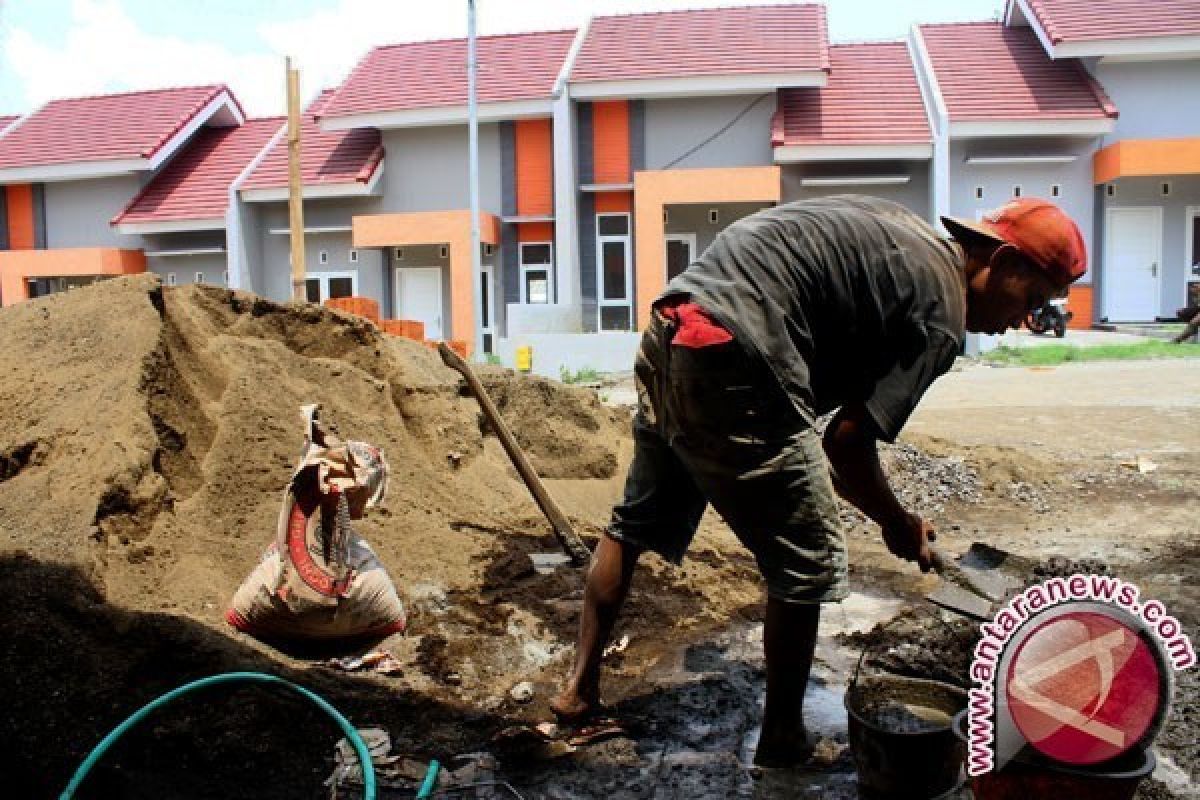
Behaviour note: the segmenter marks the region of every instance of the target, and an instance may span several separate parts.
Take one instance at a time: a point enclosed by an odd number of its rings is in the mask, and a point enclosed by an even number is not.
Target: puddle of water
[[[844,704],[845,690],[850,678],[850,673],[860,654],[858,650],[844,646],[834,639],[838,634],[867,631],[896,615],[906,603],[898,597],[852,592],[843,603],[823,607],[819,631],[817,650],[804,701],[805,726],[810,736],[831,738],[840,741],[846,741],[848,722]],[[745,735],[738,755],[743,764],[752,764],[761,729],[756,725]],[[762,630],[757,627],[742,638],[744,649],[753,644],[761,648]],[[765,685],[760,683],[754,690],[759,719],[765,698]],[[826,773],[825,778],[832,780],[832,774]]]
[[[846,800],[857,797],[856,774],[844,755],[830,767],[804,770],[759,770],[751,767],[759,738],[765,686],[761,625],[732,630],[711,641],[690,647],[674,661],[664,661],[649,680],[655,690],[632,712],[650,723],[644,735],[609,754],[595,748],[582,752],[569,764],[543,771],[531,788],[531,797],[578,798],[590,797],[709,800],[736,798],[820,798]],[[805,725],[812,736],[847,742],[847,717],[843,696],[859,651],[836,643],[837,633],[868,630],[897,613],[904,603],[896,598],[854,593],[843,603],[823,610],[816,657],[805,698]]]
[[[823,606],[821,615],[820,632],[821,639],[830,638],[839,634],[868,631],[876,625],[893,617],[908,604],[900,597],[852,592],[842,603]]]

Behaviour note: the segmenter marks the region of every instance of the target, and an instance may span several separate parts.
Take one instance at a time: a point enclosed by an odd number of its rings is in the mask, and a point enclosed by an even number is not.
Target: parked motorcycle
[[[1050,298],[1042,307],[1030,312],[1026,317],[1026,325],[1032,333],[1039,335],[1053,331],[1056,338],[1064,338],[1067,326],[1074,314],[1066,308],[1067,302],[1066,296]]]

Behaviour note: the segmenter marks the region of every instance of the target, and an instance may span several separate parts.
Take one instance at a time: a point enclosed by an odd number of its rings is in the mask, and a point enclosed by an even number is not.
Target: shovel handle
[[[536,503],[548,520],[564,552],[576,567],[589,563],[591,553],[548,492],[498,411],[486,390],[469,365],[443,342],[438,345],[438,352],[446,366],[460,373],[475,397],[487,422],[495,432],[503,447]]]

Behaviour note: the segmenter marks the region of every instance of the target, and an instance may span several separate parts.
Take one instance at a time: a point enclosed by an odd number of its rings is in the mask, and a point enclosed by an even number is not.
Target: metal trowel
[[[925,597],[938,606],[978,621],[988,621],[1010,596],[1024,586],[1034,564],[1028,560],[983,543],[976,542],[956,561],[949,560],[939,549],[933,548],[933,568],[941,578],[937,587]]]

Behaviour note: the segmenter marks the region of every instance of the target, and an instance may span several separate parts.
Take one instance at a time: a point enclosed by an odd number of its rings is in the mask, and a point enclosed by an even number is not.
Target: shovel
[[[941,578],[939,584],[926,598],[938,606],[978,621],[989,621],[998,609],[1015,592],[1024,587],[1033,565],[1031,561],[994,547],[976,541],[957,561],[948,560],[940,549],[933,548],[932,565]]]

